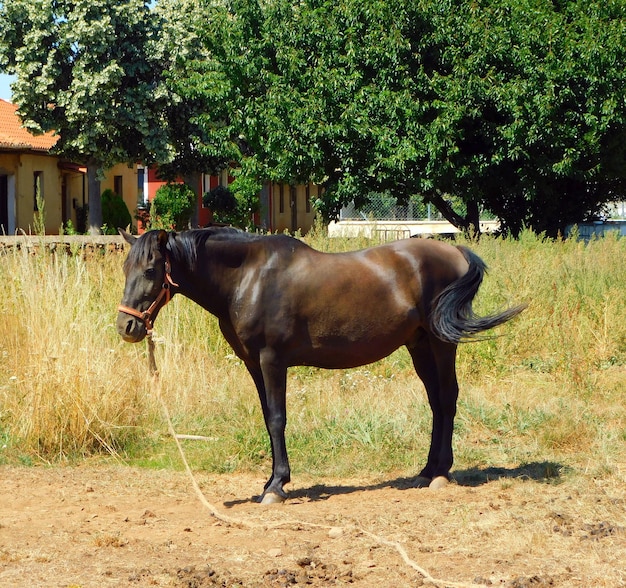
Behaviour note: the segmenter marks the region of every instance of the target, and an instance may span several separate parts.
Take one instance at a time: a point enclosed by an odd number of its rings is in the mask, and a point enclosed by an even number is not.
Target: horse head
[[[167,250],[168,232],[161,230],[148,232],[137,238],[120,229],[120,233],[132,247],[124,264],[124,271],[126,280],[122,301],[118,308],[117,331],[126,342],[139,342],[151,333],[154,322],[160,310],[172,297],[172,287],[178,286],[172,280],[170,273],[169,256]]]

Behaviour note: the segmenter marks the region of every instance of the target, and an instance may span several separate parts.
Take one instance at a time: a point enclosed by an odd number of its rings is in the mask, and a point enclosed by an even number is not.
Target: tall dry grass
[[[527,232],[518,241],[487,238],[469,244],[491,267],[475,305],[479,312],[489,312],[508,304],[528,301],[530,307],[516,320],[500,329],[499,337],[460,347],[458,368],[461,390],[455,440],[457,474],[471,476],[477,467],[519,468],[527,464],[542,464],[548,477],[569,469],[626,477],[626,271],[626,239],[609,237],[586,244],[575,240],[548,241]],[[174,447],[170,444],[153,383],[147,374],[146,346],[125,344],[118,338],[114,323],[123,285],[121,254],[89,256],[11,251],[0,256],[0,275],[5,293],[0,299],[0,461],[56,460],[103,454],[148,465],[179,467]],[[400,350],[381,362],[354,370],[325,371],[302,367],[290,369],[288,392],[288,444],[294,471],[328,475],[384,472],[415,473],[424,461],[429,441],[430,412],[406,351]],[[269,449],[258,401],[247,372],[223,340],[213,317],[182,297],[175,297],[156,323],[157,361],[161,372],[160,389],[179,433],[200,434],[211,440],[186,444],[192,466],[218,472],[269,467]],[[316,232],[306,240],[323,250],[344,250],[368,246],[368,240],[331,240]]]

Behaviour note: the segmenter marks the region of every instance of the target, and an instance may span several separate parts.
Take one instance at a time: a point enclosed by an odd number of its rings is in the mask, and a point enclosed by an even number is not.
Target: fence
[[[413,197],[404,205],[398,204],[396,198],[379,194],[370,195],[368,203],[357,209],[353,203],[343,208],[340,214],[340,220],[365,220],[388,221],[444,221],[445,219],[435,206],[429,203],[424,203],[419,197]],[[466,207],[460,199],[455,199],[453,204],[456,211],[461,215],[465,215]],[[492,220],[496,217],[488,211],[481,211],[480,220]]]
[[[406,205],[400,205],[395,198],[384,195],[377,194],[370,196],[368,203],[357,210],[353,203],[341,209],[340,220],[413,221],[441,221],[445,220],[439,211],[432,205],[424,202],[418,197],[412,197]],[[606,220],[626,220],[626,201],[606,204]],[[453,206],[458,213],[463,216],[466,211],[464,203],[459,199],[453,199]],[[487,210],[480,210],[480,220],[493,220],[497,217]]]
[[[98,252],[122,252],[127,246],[123,238],[119,235],[31,235],[24,234],[10,236],[0,235],[0,255],[14,249],[23,249],[33,252],[45,249],[83,255]]]

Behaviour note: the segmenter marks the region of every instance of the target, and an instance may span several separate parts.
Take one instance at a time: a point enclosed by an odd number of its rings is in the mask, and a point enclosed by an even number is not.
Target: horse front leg
[[[286,417],[286,390],[287,368],[267,358],[262,357],[259,371],[250,370],[258,391],[267,430],[270,438],[272,457],[272,474],[265,486],[260,502],[265,504],[282,502],[288,497],[282,486],[290,482],[290,469],[285,439]]]

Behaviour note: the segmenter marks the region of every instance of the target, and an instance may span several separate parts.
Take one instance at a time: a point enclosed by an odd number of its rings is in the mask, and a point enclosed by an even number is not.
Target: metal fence
[[[441,221],[446,220],[435,206],[429,203],[424,203],[421,198],[413,197],[404,205],[397,203],[397,199],[383,194],[374,194],[370,196],[367,204],[357,209],[353,203],[343,208],[340,215],[340,220],[412,221]],[[462,201],[457,198],[453,204],[456,211],[461,215],[465,215],[466,209]],[[496,217],[488,211],[481,211],[480,220],[492,220]]]
[[[412,197],[407,204],[403,205],[398,204],[396,199],[387,195],[375,194],[370,196],[367,204],[357,209],[353,203],[341,209],[340,220],[363,220],[392,221],[396,220],[407,221],[436,221],[445,220],[436,207],[428,203],[424,203],[419,197]],[[626,219],[626,201],[606,205],[607,219],[617,220]],[[463,202],[456,198],[452,205],[461,216],[465,215],[466,210]],[[493,220],[497,217],[487,210],[481,210],[480,215],[480,220]]]

